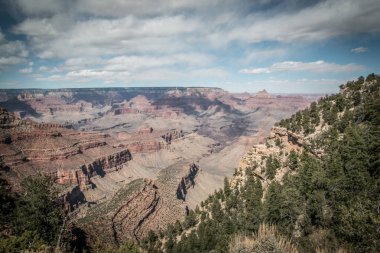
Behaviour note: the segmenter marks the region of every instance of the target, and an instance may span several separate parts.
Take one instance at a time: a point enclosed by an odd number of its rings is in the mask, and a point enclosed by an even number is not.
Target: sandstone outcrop
[[[59,184],[77,184],[81,190],[85,190],[92,187],[91,181],[91,177],[96,176],[103,176],[107,173],[121,169],[123,165],[128,161],[132,159],[131,155],[129,150],[121,150],[123,151],[103,157],[98,158],[91,163],[80,166],[80,168],[72,170],[58,170],[52,174],[54,181]]]
[[[187,174],[183,177],[181,179],[180,183],[179,183],[177,188],[176,193],[177,198],[182,200],[185,201],[188,190],[189,189],[195,185],[195,179],[199,170],[199,168],[196,164],[192,164],[189,166],[189,170]]]

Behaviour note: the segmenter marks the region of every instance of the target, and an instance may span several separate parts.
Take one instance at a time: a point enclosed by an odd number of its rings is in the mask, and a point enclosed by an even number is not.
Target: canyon
[[[206,88],[163,87],[159,88],[119,88],[36,90],[0,90],[0,117],[0,161],[1,177],[6,179],[16,191],[20,190],[21,179],[40,173],[49,175],[56,184],[67,210],[76,212],[73,221],[87,232],[90,240],[101,233],[101,242],[118,244],[127,239],[131,239],[137,243],[152,230],[164,229],[177,219],[183,220],[189,208],[194,208],[210,194],[222,186],[224,177],[231,177],[235,168],[239,167],[240,158],[255,145],[262,146],[274,123],[306,107],[321,96],[315,95],[275,95],[262,91],[256,94],[233,94],[218,88]],[[284,134],[277,128],[276,138],[288,138],[289,134]],[[248,156],[244,161],[248,163],[254,159]],[[108,238],[113,238],[111,243]]]

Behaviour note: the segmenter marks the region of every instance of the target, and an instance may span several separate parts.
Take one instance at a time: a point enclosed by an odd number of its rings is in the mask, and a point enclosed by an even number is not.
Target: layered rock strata
[[[81,132],[66,128],[59,124],[41,123],[37,123],[30,120],[22,120],[3,109],[0,109],[0,155],[3,166],[10,173],[6,173],[2,176],[10,178],[11,183],[18,184],[23,177],[42,172],[51,176],[57,184],[72,185],[78,185],[80,190],[85,190],[92,186],[90,178],[94,176],[103,176],[107,173],[118,170],[127,162],[132,159],[131,155],[128,149],[124,147],[116,147],[108,144],[116,142],[109,135],[97,132]]]
[[[58,170],[51,174],[57,184],[78,184],[81,190],[84,190],[92,187],[91,182],[91,177],[98,175],[99,176],[103,176],[108,173],[121,169],[123,165],[132,158],[129,150],[123,150],[123,151],[103,157],[98,158],[91,163],[82,165],[79,169],[73,170]]]
[[[112,227],[113,237],[116,243],[118,244],[128,238],[132,238],[135,242],[139,243],[141,238],[147,235],[147,229],[144,229],[150,219],[157,214],[157,210],[161,203],[161,199],[159,193],[158,195],[157,186],[150,180],[146,180],[146,184],[140,191],[136,192],[130,197],[126,203],[119,207],[115,213],[112,218]]]
[[[170,145],[172,141],[176,140],[184,136],[184,134],[182,130],[173,129],[169,131],[155,131],[150,127],[144,127],[146,128],[139,129],[138,132],[132,134],[123,132],[118,133],[118,139],[122,141],[119,147],[127,148],[132,153],[139,153],[152,152],[157,151],[163,149],[169,149],[169,145]]]

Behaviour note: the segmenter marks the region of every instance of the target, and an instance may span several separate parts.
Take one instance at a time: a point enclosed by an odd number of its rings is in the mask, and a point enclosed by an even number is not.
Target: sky
[[[300,0],[201,0],[106,0],[0,0],[0,89],[17,88],[68,88],[103,87],[199,86],[219,87],[232,92],[256,92],[263,89],[273,93],[333,93],[339,90],[338,85],[362,76],[380,72],[380,0],[328,0],[322,1]]]

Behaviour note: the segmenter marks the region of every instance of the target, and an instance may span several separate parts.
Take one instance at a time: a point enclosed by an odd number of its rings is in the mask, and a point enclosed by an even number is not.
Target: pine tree
[[[265,171],[267,177],[272,180],[275,176],[276,174],[276,170],[280,168],[280,166],[281,166],[279,162],[276,158],[271,155],[267,158],[266,162]]]
[[[23,191],[17,205],[16,214],[16,227],[19,232],[26,231],[34,231],[47,243],[54,245],[56,241],[60,227],[63,221],[63,211],[58,200],[58,193],[53,186],[53,183],[49,177],[43,175],[39,175],[34,177],[25,179],[22,183]]]
[[[226,197],[227,198],[230,196],[231,192],[230,185],[228,180],[226,176],[224,179],[224,194]]]
[[[292,170],[296,169],[298,165],[298,156],[296,152],[294,151],[296,150],[291,150],[288,156],[286,163],[287,166]]]
[[[3,227],[9,224],[12,218],[14,209],[15,209],[16,203],[16,196],[12,191],[11,187],[6,180],[0,178],[0,204],[1,202],[0,209],[0,231],[2,231]]]

